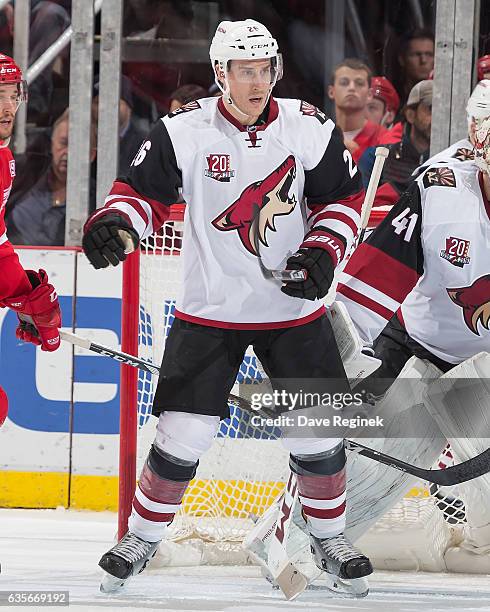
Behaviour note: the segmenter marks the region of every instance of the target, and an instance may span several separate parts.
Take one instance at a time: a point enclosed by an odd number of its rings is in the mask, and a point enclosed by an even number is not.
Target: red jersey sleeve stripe
[[[349,226],[355,236],[358,230],[358,226],[352,218],[347,215],[337,211],[330,211],[327,209],[326,211],[319,214],[314,220],[314,224],[317,225],[319,221],[331,219],[340,221]]]
[[[337,291],[353,301],[384,318],[387,322],[390,320],[394,313],[394,312],[368,297],[341,283],[339,283],[337,287]]]
[[[143,200],[148,203],[151,209],[153,232],[158,231],[168,217],[170,213],[168,206],[154,199],[146,197],[135,190],[126,182],[115,180],[108,196],[109,197],[114,195]],[[132,204],[134,200],[125,199],[126,202]]]
[[[363,190],[344,198],[320,204],[316,203],[308,206],[312,213],[312,214],[316,214],[331,204],[340,204],[345,206],[351,208],[360,214],[365,192]]]
[[[399,303],[403,302],[405,298],[415,285],[420,277],[416,270],[400,262],[384,252],[368,243],[362,243],[356,250],[355,254],[346,265],[345,273],[371,286]]]

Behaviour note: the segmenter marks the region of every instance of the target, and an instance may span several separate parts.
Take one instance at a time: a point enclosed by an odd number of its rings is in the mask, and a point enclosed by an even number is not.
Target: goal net
[[[231,417],[221,422],[218,435],[210,451],[202,457],[196,477],[191,483],[183,501],[182,507],[171,526],[168,542],[161,548],[159,561],[161,565],[218,564],[237,564],[251,562],[241,547],[242,539],[253,524],[254,518],[261,516],[283,489],[288,473],[288,456],[278,439],[279,431],[273,427],[256,428],[252,426],[249,414],[231,405]],[[123,350],[159,365],[161,360],[180,284],[184,205],[174,205],[168,220],[157,234],[144,241],[140,250],[128,257],[124,267],[122,320]],[[406,497],[384,516],[362,540],[363,551],[373,556],[376,566],[394,569],[421,569],[444,571],[444,550],[461,540],[461,529],[465,522],[465,509],[456,489],[441,489],[418,482]],[[136,480],[155,435],[156,419],[150,413],[158,377],[127,367],[123,368],[121,383],[121,423],[119,525],[120,536],[126,531]],[[236,383],[261,382],[261,370],[252,350],[245,356]],[[400,555],[400,545],[393,541],[406,542],[403,559],[395,559],[395,553]],[[446,465],[453,460],[448,448],[441,458]]]

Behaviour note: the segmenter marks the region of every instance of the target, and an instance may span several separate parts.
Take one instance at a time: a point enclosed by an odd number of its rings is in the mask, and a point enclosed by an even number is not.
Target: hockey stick
[[[442,469],[424,469],[407,463],[365,446],[352,440],[345,439],[345,448],[406,473],[410,474],[428,482],[442,486],[449,486],[459,484],[486,474],[490,471],[490,448],[475,457],[453,466]]]
[[[449,486],[462,483],[490,472],[490,449],[462,463],[442,469],[426,469],[418,467],[365,446],[353,440],[345,439],[345,445],[346,449],[363,455],[373,460],[432,483],[444,486]],[[60,331],[60,336],[63,340],[80,347],[111,358],[121,363],[132,366],[152,374],[159,374],[160,370],[156,365],[123,352],[93,342],[70,332]],[[230,401],[245,411],[254,415],[264,415],[260,411],[254,410],[249,402],[245,398],[230,394]]]
[[[254,244],[260,268],[264,278],[270,279],[270,277],[283,282],[294,281],[303,281],[307,279],[307,274],[305,270],[292,270],[288,269],[280,270],[272,270],[266,267],[260,255],[260,239],[259,235],[260,225],[260,207],[256,205],[255,215],[251,230],[254,237]]]
[[[365,196],[362,206],[360,220],[360,225],[361,231],[357,243],[358,245],[362,243],[369,220],[372,207],[380,179],[384,163],[389,153],[389,149],[385,147],[377,147],[375,151],[375,159]]]
[[[368,224],[373,203],[385,160],[389,153],[389,149],[385,147],[377,147],[375,153],[375,160],[361,210],[360,221],[360,226],[361,230],[357,242],[358,245],[363,241],[366,229]],[[261,270],[265,278],[273,278],[284,282],[293,281],[303,281],[307,279],[307,272],[304,270],[270,270],[264,264],[260,255],[260,239],[259,235],[260,223],[260,209],[257,205],[257,209],[253,223],[252,231],[254,236],[254,244]]]

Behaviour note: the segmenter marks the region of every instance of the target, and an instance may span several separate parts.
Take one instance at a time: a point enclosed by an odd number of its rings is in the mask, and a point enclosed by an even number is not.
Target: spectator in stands
[[[29,86],[28,120],[39,125],[51,125],[54,117],[65,108],[68,101],[68,66],[69,48],[65,48],[41,73]],[[47,0],[31,0],[30,28],[29,33],[29,65],[31,65],[51,46],[70,25],[70,3],[58,1],[54,2]]]
[[[69,49],[65,48],[47,66],[37,77],[29,82],[28,122],[46,126],[52,124],[52,119],[61,113],[68,103],[68,63]],[[28,63],[30,67],[60,36],[70,25],[71,0],[30,0],[29,49]],[[13,0],[0,11],[0,33],[1,47],[4,52],[12,47],[14,20]]]
[[[356,162],[368,147],[395,142],[396,138],[386,128],[367,119],[366,114],[366,108],[368,103],[372,98],[370,86],[371,72],[368,66],[356,58],[347,58],[335,67],[332,74],[331,83],[328,87],[328,97],[333,100],[335,107],[336,124],[343,132],[345,145],[351,153]]]
[[[477,64],[477,75],[478,81],[485,79],[490,79],[490,55],[484,55],[479,58]]]
[[[385,76],[374,76],[371,80],[372,99],[368,102],[366,107],[368,119],[377,124],[390,129],[392,134],[401,139],[403,128],[401,122],[394,124],[394,120],[399,110],[400,100],[398,94],[390,81]]]
[[[11,243],[40,246],[64,246],[66,207],[66,192],[68,149],[68,129],[69,117],[68,109],[54,122],[51,140],[51,163],[48,169],[37,182],[14,207],[7,220],[8,233]],[[96,130],[93,124],[91,132],[91,162],[96,158]],[[91,181],[91,209],[95,210],[95,182]]]
[[[401,41],[398,57],[398,61],[401,69],[395,76],[394,84],[401,98],[401,107],[405,105],[410,92],[415,84],[420,81],[429,79],[434,66],[434,37],[432,32],[427,29],[416,29],[404,37]]]
[[[429,155],[431,127],[433,80],[422,80],[412,88],[404,111],[406,119],[402,141],[388,146],[390,151],[384,165],[378,189],[375,198],[375,206],[392,205],[399,199],[399,195],[407,188],[414,170],[426,161]],[[367,186],[374,162],[375,147],[371,147],[364,154],[359,162],[365,186]]]
[[[180,87],[171,94],[169,112],[173,112],[182,106],[192,101],[207,97],[210,95],[203,87],[195,84],[188,84]]]
[[[146,135],[134,124],[132,119],[133,99],[131,82],[129,78],[122,74],[121,79],[121,83],[119,107],[119,128],[120,132],[119,153],[119,163],[118,174],[125,175],[128,171],[131,163]],[[99,96],[99,85],[97,82],[94,87],[94,93],[92,105],[92,118],[94,123],[97,123]]]

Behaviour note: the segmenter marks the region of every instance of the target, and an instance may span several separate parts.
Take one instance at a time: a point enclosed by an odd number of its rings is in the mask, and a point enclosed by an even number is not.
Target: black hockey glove
[[[89,218],[84,227],[84,235],[82,241],[82,246],[85,253],[90,262],[96,269],[105,268],[110,264],[115,266],[126,259],[126,252],[137,249],[139,242],[139,237],[137,233],[123,216],[113,212],[97,216],[93,221]],[[126,235],[119,233],[122,230],[127,233],[129,244],[122,238]]]
[[[322,248],[300,248],[298,252],[291,256],[287,261],[286,269],[302,269],[306,271],[308,275],[306,281],[290,281],[286,283],[281,287],[281,291],[290,296],[304,299],[313,300],[325,297],[332,283],[334,275],[335,265],[329,252]]]

